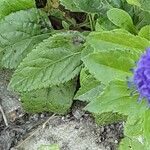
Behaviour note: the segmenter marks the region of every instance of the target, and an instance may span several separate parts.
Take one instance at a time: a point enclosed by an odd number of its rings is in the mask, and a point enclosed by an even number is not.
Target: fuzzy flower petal
[[[139,92],[140,96],[140,98],[146,98],[148,101],[149,107],[150,105],[150,47],[148,48],[147,48],[146,52],[143,54],[137,63],[137,67],[134,71],[134,73],[133,80],[138,92]]]

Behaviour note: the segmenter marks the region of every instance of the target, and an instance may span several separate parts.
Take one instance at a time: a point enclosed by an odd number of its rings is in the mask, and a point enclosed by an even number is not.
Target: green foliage
[[[141,28],[141,30],[140,30],[138,35],[149,40],[150,42],[150,25],[146,25],[148,26],[143,26],[145,27]]]
[[[102,0],[82,0],[84,1],[76,0],[71,1],[73,0],[60,0],[63,5],[68,9],[77,12],[75,11],[79,12],[83,12],[92,13],[100,12],[100,10],[102,6]]]
[[[50,36],[51,29],[51,25],[49,22],[47,15],[43,12],[39,10],[35,9],[31,9],[27,10],[22,10],[15,13],[13,13],[5,17],[4,19],[0,20],[0,47],[5,50],[3,51],[4,55],[2,59],[2,64],[4,67],[12,69],[12,68],[16,68],[20,63],[35,46],[46,38]]]
[[[60,0],[60,3],[65,6],[65,8],[74,12],[77,12],[81,11],[76,5],[73,0]]]
[[[54,144],[50,145],[42,145],[36,150],[60,150],[58,145],[57,144]]]
[[[142,125],[143,125],[144,118],[141,117],[141,115],[139,116],[135,114],[133,115],[128,117],[128,118],[125,125],[124,134],[128,136],[129,137],[137,137],[141,135],[142,133],[143,135],[143,129]]]
[[[144,145],[137,140],[135,139],[131,139],[127,137],[123,139],[120,144],[119,150],[143,150],[141,149],[146,150]]]
[[[127,30],[131,32],[132,33],[136,32],[135,31],[135,27],[134,27],[132,19],[128,13],[121,9],[116,8],[112,8],[114,9],[109,9],[111,10],[107,11],[107,15],[110,21],[115,24],[115,25],[119,27]]]
[[[121,51],[116,49],[117,50],[105,51],[100,51],[96,53],[92,53],[82,59],[85,65],[89,70],[89,71],[94,77],[100,81],[102,81],[102,83],[107,84],[111,81],[115,79],[124,79],[124,80],[128,77],[132,75],[132,72],[129,70],[135,66],[135,62],[138,58],[137,55],[133,54],[128,50]],[[123,62],[126,61],[126,63]]]
[[[67,33],[63,33],[57,34],[47,39],[43,42],[38,45],[23,61],[15,72],[10,82],[10,86],[16,90],[19,91],[32,91],[30,90],[45,88],[51,86],[60,84],[68,81],[78,75],[81,69],[82,62],[81,62],[80,58],[82,47],[83,47],[81,43],[84,42],[83,36],[77,32],[69,32]]]
[[[126,116],[118,114],[119,113],[105,112],[107,113],[97,114],[99,113],[94,113],[93,115],[97,124],[100,125],[106,125],[119,122],[119,121],[123,121],[126,120]]]
[[[76,89],[76,80],[72,80],[74,81],[69,81],[68,83],[62,84],[58,86],[53,86],[51,87],[38,90],[36,90],[24,93],[21,94],[21,99],[23,107],[27,112],[33,113],[37,113],[41,112],[48,111],[60,114],[62,114],[66,113],[71,106],[73,97]]]
[[[132,49],[131,52],[132,54],[134,50],[141,53],[141,51],[143,52],[150,44],[150,42],[147,40],[139,36],[135,36],[131,34],[126,32],[123,30],[113,30],[111,31],[95,32],[91,32],[87,38],[87,40],[86,44],[88,44],[94,48],[96,52],[97,51],[101,51],[103,50],[107,51],[117,49]]]
[[[22,104],[25,110],[31,113],[49,111],[60,114],[66,114],[72,104],[72,99],[77,99],[88,104],[84,109],[89,112],[94,116],[97,123],[102,125],[125,120],[124,133],[125,137],[122,141],[119,148],[121,150],[135,149],[136,150],[140,149],[149,150],[150,140],[149,121],[150,123],[150,111],[147,106],[146,99],[137,104],[138,93],[132,95],[132,90],[128,88],[127,77],[132,78],[133,74],[131,70],[135,68],[136,64],[140,57],[150,45],[150,11],[150,0],[83,0],[60,0],[60,7],[58,1],[49,1],[44,9],[48,13],[35,9],[34,1],[30,0],[27,1],[23,0],[1,0],[0,9],[0,66],[12,69],[16,69],[10,82],[9,87],[16,91],[20,92]],[[77,85],[81,85],[77,92]],[[49,146],[44,146],[43,148],[49,149]],[[63,29],[57,31],[53,29]]]
[[[100,93],[100,90],[101,92],[103,87],[102,84],[97,80],[90,74],[88,72],[86,69],[82,69],[81,73],[80,74],[80,82],[81,86],[77,93],[76,92],[75,99],[81,100],[79,101],[84,101],[89,102],[95,99]]]
[[[148,111],[145,111],[144,115],[142,117],[144,118],[144,122],[143,125],[144,123],[143,127],[144,125],[143,130],[143,134],[146,141],[146,146],[150,148],[150,144],[149,146],[150,140],[150,126],[149,128],[150,120],[150,110],[146,110]]]
[[[100,12],[105,11],[114,7],[120,7],[121,5],[121,1],[119,0],[110,0],[112,1],[104,0],[81,0],[83,1],[79,0],[60,0],[61,4],[65,6],[65,8],[70,10],[74,12],[78,12],[82,11],[80,12],[95,13],[102,13]]]
[[[150,13],[150,6],[149,8],[150,4],[150,1],[148,0],[125,0],[130,4],[135,5],[140,7],[142,9],[146,11],[149,11]]]
[[[13,12],[21,10],[30,8],[35,7],[35,1],[33,0],[1,0],[0,3],[0,19],[4,17],[12,12]]]
[[[101,113],[108,112],[112,111],[112,112],[121,114],[126,115],[134,114],[138,115],[142,114],[146,109],[147,111],[147,106],[145,102],[146,101],[142,101],[142,103],[140,104],[137,103],[137,95],[136,95],[132,97],[130,95],[130,91],[127,86],[127,83],[124,81],[112,81],[105,89],[101,95],[95,100],[94,100],[86,106],[86,110],[91,112],[100,114]]]

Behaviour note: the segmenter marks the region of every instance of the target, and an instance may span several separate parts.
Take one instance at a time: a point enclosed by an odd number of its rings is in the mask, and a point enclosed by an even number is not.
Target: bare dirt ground
[[[11,75],[11,71],[0,71],[0,91],[1,105],[4,110],[6,116],[8,121],[8,125],[7,128],[0,112],[0,150],[36,150],[42,144],[50,144],[57,143],[61,150],[116,150],[119,142],[123,135],[123,127],[122,122],[105,126],[100,126],[96,125],[93,119],[90,114],[82,112],[82,108],[83,104],[77,101],[74,103],[70,113],[65,116],[61,116],[50,113],[30,114],[25,113],[21,108],[19,97],[16,93],[11,92],[7,90],[7,86]]]

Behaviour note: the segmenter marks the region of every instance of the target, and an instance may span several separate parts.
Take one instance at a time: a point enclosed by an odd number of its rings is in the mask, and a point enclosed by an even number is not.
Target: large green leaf
[[[21,10],[30,8],[35,7],[35,0],[1,0],[0,3],[0,19],[9,14],[12,12],[18,11]]]
[[[58,86],[54,86],[49,88],[37,90],[32,91],[28,92],[22,94],[21,99],[23,108],[28,112],[33,113],[37,113],[41,112],[48,111],[60,114],[62,114],[66,113],[69,108],[71,107],[72,101],[76,87],[75,80],[69,82],[68,83],[62,84]]]
[[[127,83],[123,81],[112,81],[114,82],[110,82],[109,86],[107,87],[101,95],[100,97],[95,100],[94,100],[87,105],[85,109],[93,113],[97,113],[99,114],[112,111],[112,112],[121,114],[126,115],[132,115],[137,114],[135,115],[140,115],[148,109],[147,105],[144,100],[139,104],[140,103],[137,103],[138,96],[137,95],[133,96],[130,96],[130,91],[127,86]]]
[[[107,51],[100,51],[96,53],[92,53],[83,58],[82,59],[85,65],[89,70],[89,71],[94,77],[100,81],[102,81],[102,83],[107,84],[111,81],[115,79],[125,79],[133,74],[132,73],[130,70],[135,66],[135,61],[137,61],[139,57],[139,55],[135,53],[132,53],[129,49],[128,51],[126,50],[123,51],[119,50],[115,49],[117,50]]]
[[[51,30],[51,25],[46,14],[43,12],[39,10],[35,9],[31,9],[29,10],[25,10],[19,11],[15,13],[10,14],[0,21],[0,47],[4,49],[4,55],[2,61],[3,66],[7,68],[16,68],[26,55],[38,44],[44,39],[49,37],[50,35]]]
[[[34,89],[38,89],[55,85],[66,82],[78,75],[81,69],[81,65],[82,63],[80,59],[81,52],[83,45],[84,44],[82,44],[84,40],[80,33],[76,32],[66,32],[68,33],[63,33],[57,34],[47,39],[43,42],[38,45],[23,61],[15,72],[10,82],[10,86],[16,90],[19,91],[29,91]]]
[[[121,9],[116,8],[112,8],[114,9],[109,9],[111,10],[107,11],[107,15],[110,21],[115,24],[115,25],[119,27],[127,30],[134,33],[135,31],[135,27],[134,27],[132,19],[129,14],[125,11]]]
[[[145,50],[149,45],[150,47],[150,42],[147,40],[139,36],[135,36],[129,33],[125,33],[124,31],[118,30],[114,30],[112,31],[94,32],[91,33],[87,38],[87,43],[95,49],[95,51],[106,50],[118,49],[124,49],[126,48],[131,50],[135,50],[140,52]]]
[[[88,73],[88,72],[85,68],[83,69],[82,70],[80,74],[80,82],[81,86],[77,93],[76,92],[75,99],[81,100],[79,101],[84,101],[89,102],[98,97],[98,94],[99,96],[101,92],[103,87],[101,83],[99,82],[101,81],[96,80],[92,75]]]

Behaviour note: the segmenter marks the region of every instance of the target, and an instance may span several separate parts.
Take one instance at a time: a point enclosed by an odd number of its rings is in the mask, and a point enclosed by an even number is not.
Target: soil
[[[0,150],[36,150],[42,144],[50,144],[57,143],[60,147],[61,150],[116,150],[119,142],[123,136],[123,123],[121,122],[105,126],[98,126],[94,121],[91,115],[82,111],[84,104],[78,101],[75,101],[71,110],[70,113],[64,116],[57,115],[50,113],[28,114],[23,111],[20,104],[19,97],[14,93],[7,90],[8,83],[12,73],[6,70],[0,71],[0,97],[2,100],[2,106],[5,112],[8,122],[9,126],[7,128],[1,116],[0,123]],[[12,102],[7,107],[6,105],[8,100]]]

